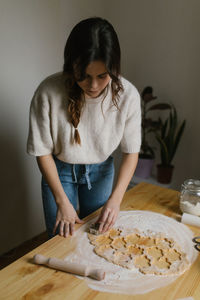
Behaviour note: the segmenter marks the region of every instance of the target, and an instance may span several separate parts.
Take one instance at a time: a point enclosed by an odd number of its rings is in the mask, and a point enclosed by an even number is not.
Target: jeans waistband
[[[85,171],[84,175],[88,186],[89,191],[92,187],[89,175],[89,170],[90,166],[88,165],[83,165],[85,170]],[[72,176],[74,183],[75,183],[79,182],[77,180],[76,170],[75,166],[77,165],[73,164],[72,165]]]

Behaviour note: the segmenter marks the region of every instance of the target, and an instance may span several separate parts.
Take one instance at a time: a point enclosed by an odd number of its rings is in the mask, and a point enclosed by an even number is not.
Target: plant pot
[[[175,167],[171,165],[167,166],[161,165],[157,165],[157,178],[158,182],[166,184],[169,184],[171,181],[174,168]]]
[[[135,172],[135,176],[146,179],[146,178],[150,177],[154,163],[154,159],[146,158],[139,158],[137,166]]]

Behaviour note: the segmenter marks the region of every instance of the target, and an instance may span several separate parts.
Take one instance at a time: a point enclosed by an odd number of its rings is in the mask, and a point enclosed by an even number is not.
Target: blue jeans
[[[101,163],[88,165],[82,164],[71,164],[61,161],[57,157],[53,156],[57,169],[59,177],[65,192],[68,198],[76,211],[79,203],[79,217],[82,219],[105,204],[111,194],[114,176],[114,170],[113,157],[110,156],[107,160]],[[42,176],[42,194],[43,204],[45,219],[46,226],[49,237],[53,237],[53,230],[56,220],[57,206],[52,193],[48,185]],[[58,229],[56,233],[58,233]]]

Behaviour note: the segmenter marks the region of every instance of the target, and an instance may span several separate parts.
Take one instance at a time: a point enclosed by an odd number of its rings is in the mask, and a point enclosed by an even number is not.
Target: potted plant
[[[152,105],[152,102],[156,100],[158,98],[155,96],[153,96],[153,88],[150,86],[146,86],[148,87],[145,87],[141,94],[141,99],[142,121],[142,139],[141,150],[139,156],[138,164],[135,173],[136,176],[143,178],[148,178],[151,174],[152,169],[154,162],[155,157],[154,148],[149,144],[148,137],[149,134],[158,130],[161,122],[153,120],[150,116],[149,117],[150,112],[157,110],[164,110],[172,108],[169,104],[165,103],[157,103]]]
[[[174,106],[171,106],[171,109],[169,115],[165,121],[162,121],[159,117],[160,128],[161,129],[154,134],[156,134],[156,138],[160,146],[160,155],[161,163],[157,165],[157,178],[158,182],[162,183],[166,183],[166,184],[171,182],[172,175],[174,167],[172,164],[172,161],[176,152],[178,146],[184,130],[186,122],[186,120],[182,120],[184,121],[179,125],[178,123],[177,112]]]

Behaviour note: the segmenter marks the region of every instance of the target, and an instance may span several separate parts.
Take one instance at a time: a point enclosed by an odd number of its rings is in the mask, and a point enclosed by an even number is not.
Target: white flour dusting
[[[67,261],[88,265],[95,268],[102,268],[106,273],[105,279],[101,281],[97,281],[87,277],[84,279],[90,288],[100,291],[125,294],[143,294],[171,283],[178,278],[178,275],[145,275],[140,273],[137,269],[129,270],[109,262],[103,258],[100,257],[93,252],[94,246],[90,244],[87,235],[87,230],[90,224],[95,222],[96,218],[86,223],[78,230],[77,230],[72,238],[76,240],[76,249],[64,259]],[[192,240],[193,234],[189,228],[171,218],[154,212],[136,210],[138,211],[124,211],[120,212],[114,228],[120,227],[125,229],[136,228],[141,232],[148,232],[149,230],[155,233],[164,233],[167,237],[172,238],[178,243],[181,248],[181,250],[187,254],[187,258],[190,263],[194,262],[197,256],[197,252],[194,248]],[[83,279],[83,277],[79,277],[78,278]]]

